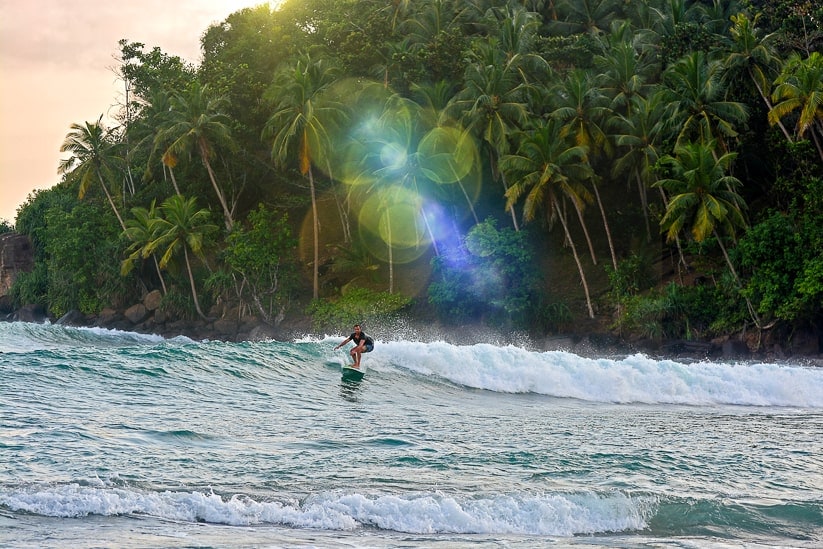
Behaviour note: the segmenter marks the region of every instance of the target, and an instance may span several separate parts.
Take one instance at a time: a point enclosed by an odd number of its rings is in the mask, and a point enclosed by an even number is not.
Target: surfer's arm
[[[341,347],[347,343],[353,338],[349,337],[345,339],[345,340],[335,347],[335,350],[339,349]]]

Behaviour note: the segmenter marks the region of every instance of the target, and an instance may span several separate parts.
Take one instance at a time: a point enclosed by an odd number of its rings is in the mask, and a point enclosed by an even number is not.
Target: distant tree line
[[[180,317],[255,316],[276,324],[290,308],[308,305],[319,322],[385,314],[417,303],[446,323],[476,319],[540,331],[563,329],[576,319],[608,317],[616,330],[647,337],[703,337],[735,331],[820,326],[823,292],[823,6],[811,1],[564,0],[472,1],[287,0],[277,11],[265,5],[236,11],[201,35],[202,61],[196,66],[140,42],[120,41],[117,71],[124,87],[116,120],[72,124],[61,149],[60,183],[33,194],[19,210],[14,229],[31,237],[37,253],[36,269],[17,280],[12,294],[19,303],[44,303],[54,315],[133,303],[148,290],[162,290],[164,311]],[[661,285],[652,268],[668,257],[672,282]]]

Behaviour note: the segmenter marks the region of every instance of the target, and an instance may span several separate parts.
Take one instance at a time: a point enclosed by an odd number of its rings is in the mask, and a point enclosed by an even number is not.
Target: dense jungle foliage
[[[179,317],[254,316],[275,324],[293,309],[309,310],[318,322],[349,322],[412,307],[442,322],[482,321],[540,332],[573,328],[598,317],[628,335],[695,338],[749,329],[820,327],[823,307],[823,5],[806,0],[645,0],[464,1],[436,0],[288,0],[276,11],[266,5],[237,11],[202,33],[202,59],[197,66],[138,42],[120,41],[118,72],[124,86],[117,120],[81,122],[67,130],[58,185],[32,195],[19,210],[14,229],[31,237],[38,255],[35,270],[19,278],[12,291],[18,303],[43,303],[56,316],[75,308],[87,313],[136,302],[147,290],[161,289],[165,312]]]

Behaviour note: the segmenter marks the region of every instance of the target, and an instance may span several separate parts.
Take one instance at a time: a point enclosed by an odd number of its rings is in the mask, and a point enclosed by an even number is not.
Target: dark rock
[[[194,328],[194,323],[184,319],[180,319],[166,324],[166,331],[173,333],[186,334]]]
[[[154,313],[153,319],[155,324],[160,325],[165,324],[167,319],[167,315],[164,310],[156,309]]]
[[[102,327],[108,327],[112,324],[123,319],[122,314],[115,310],[110,308],[104,308],[99,314],[97,318],[96,325]]]
[[[11,296],[6,295],[2,295],[0,298],[0,315],[6,315],[10,314],[14,312],[14,304]]]
[[[238,322],[233,320],[219,319],[213,323],[212,328],[220,337],[226,336],[233,337],[237,333],[238,329]]]
[[[124,318],[120,317],[119,319],[112,322],[106,325],[105,328],[113,330],[124,331],[133,331],[134,324],[128,320]]]
[[[249,330],[247,337],[249,341],[261,341],[277,339],[277,330],[269,325],[264,323],[261,323]]]
[[[722,344],[722,357],[725,359],[744,359],[749,357],[750,353],[748,346],[744,341],[729,339]]]
[[[87,325],[87,319],[84,314],[77,310],[71,310],[65,314],[59,319],[54,323],[58,325],[75,326],[83,326]]]
[[[0,296],[7,295],[11,287],[20,273],[25,272],[30,272],[34,266],[34,254],[30,239],[27,236],[12,232],[0,235]]]
[[[149,312],[146,307],[142,304],[135,304],[127,309],[124,313],[124,317],[134,324],[138,324],[142,322],[149,316]]]
[[[711,353],[714,346],[709,342],[686,340],[677,340],[668,342],[662,346],[661,350],[665,355],[696,358],[707,358]]]
[[[45,309],[42,305],[30,304],[22,307],[13,315],[13,320],[25,322],[43,323],[47,317]]]
[[[156,311],[159,307],[162,300],[162,293],[158,290],[154,290],[148,293],[147,293],[143,300],[143,304],[148,311]]]
[[[790,344],[790,353],[793,355],[801,355],[805,356],[812,355],[817,355],[821,353],[821,334],[808,330],[796,332],[791,339]]]

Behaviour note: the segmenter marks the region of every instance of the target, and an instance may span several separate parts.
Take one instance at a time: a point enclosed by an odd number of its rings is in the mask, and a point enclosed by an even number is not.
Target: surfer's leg
[[[359,368],[361,358],[361,354],[364,350],[364,345],[360,344],[353,349],[353,357],[355,358],[355,362],[354,367]]]

